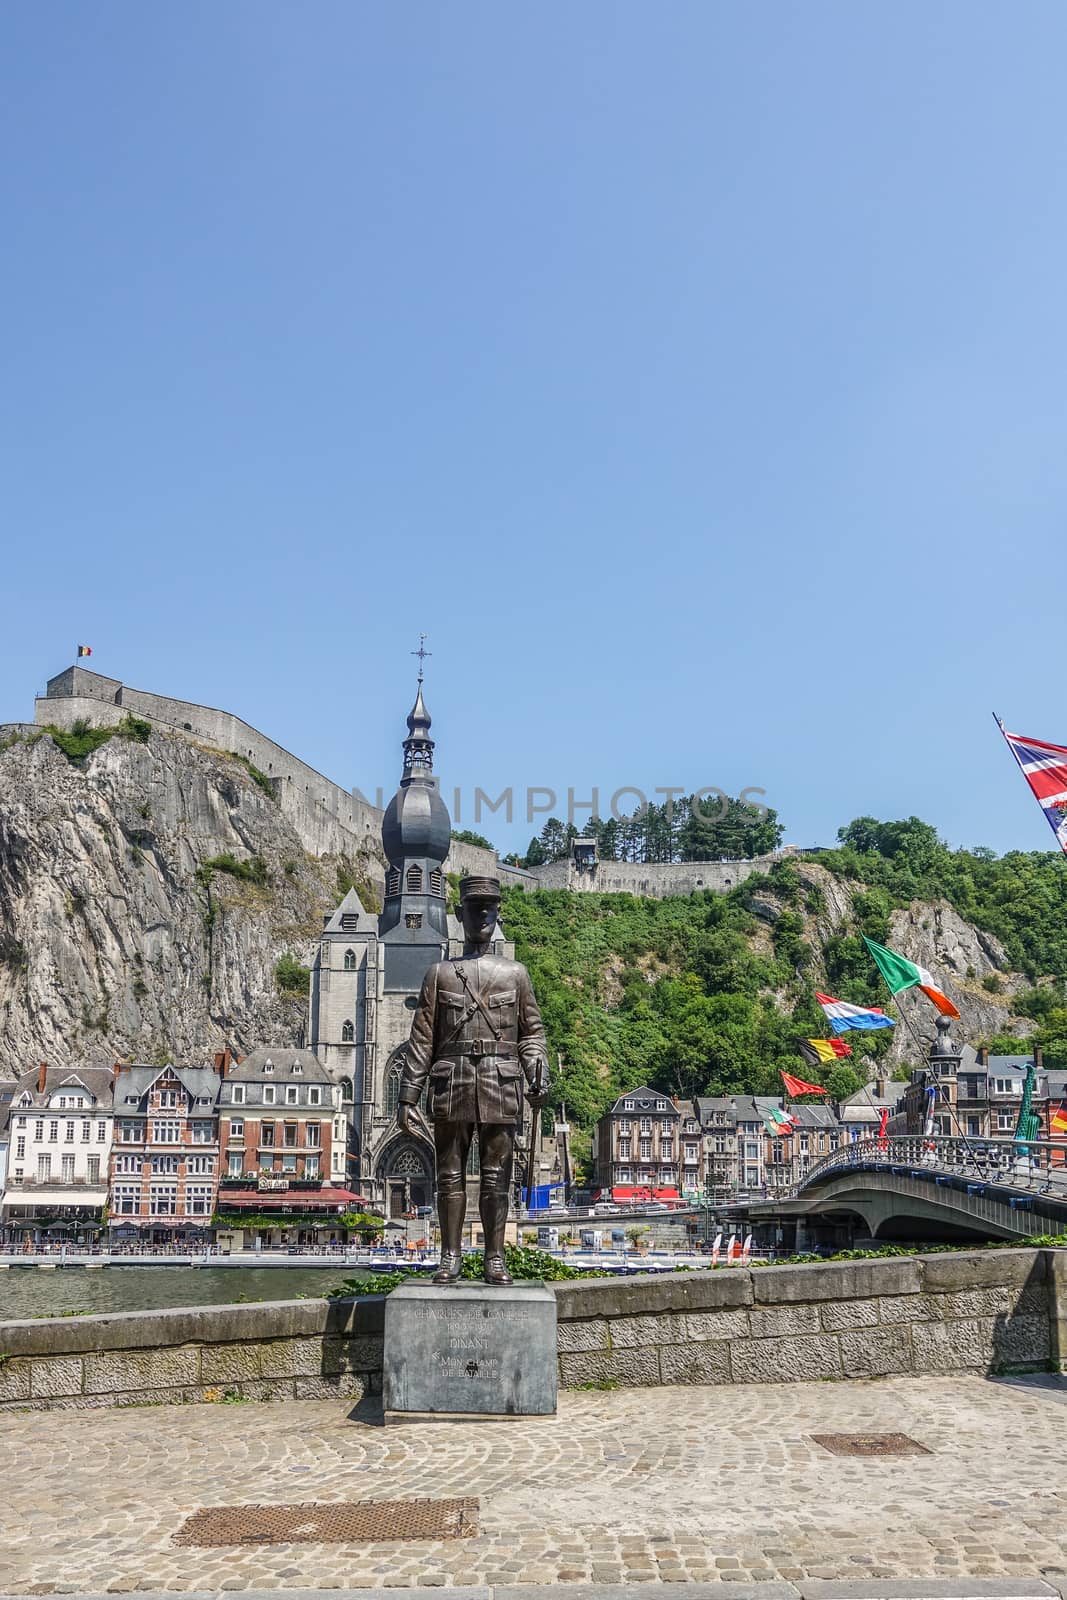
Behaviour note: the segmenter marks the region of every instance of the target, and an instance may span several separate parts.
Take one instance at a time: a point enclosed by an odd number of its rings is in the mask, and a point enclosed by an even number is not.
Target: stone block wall
[[[1024,1248],[847,1262],[582,1280],[557,1284],[559,1379],[563,1388],[780,1382],[944,1373],[1067,1370],[1067,1251]],[[79,1408],[154,1403],[218,1402],[232,1394],[257,1399],[360,1397],[381,1392],[384,1300],[372,1297],[353,1302],[312,1300],[0,1323],[0,1409]]]
[[[380,1297],[355,1302],[297,1301],[96,1316],[74,1319],[39,1319],[0,1324],[0,1410],[89,1408],[143,1404],[211,1403],[235,1396],[261,1400],[350,1397],[356,1400],[381,1389],[383,1301]]]
[[[1067,1360],[1067,1252],[1018,1249],[679,1274],[646,1279],[588,1280],[557,1285],[561,1386],[776,1382],[962,1371],[1040,1370]]]

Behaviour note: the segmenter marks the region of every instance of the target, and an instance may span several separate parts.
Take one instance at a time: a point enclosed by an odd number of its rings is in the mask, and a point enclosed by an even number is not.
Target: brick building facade
[[[214,1209],[219,1173],[219,1153],[216,1111],[223,1057],[213,1067],[121,1066],[116,1073],[114,1089],[115,1131],[110,1170],[111,1233],[137,1233],[145,1243],[157,1244],[204,1241]]]

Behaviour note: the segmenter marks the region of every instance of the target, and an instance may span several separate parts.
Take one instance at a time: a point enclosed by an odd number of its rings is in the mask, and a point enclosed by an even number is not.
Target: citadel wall
[[[48,682],[46,695],[35,701],[35,725],[51,724],[68,731],[79,718],[103,726],[130,714],[214,748],[243,756],[271,780],[281,809],[306,849],[315,856],[379,852],[383,812],[378,807],[357,798],[232,713],[134,688],[74,665]],[[445,867],[449,872],[498,873],[509,881],[523,880],[526,875],[498,864],[495,853],[455,840]],[[381,877],[372,864],[371,876]]]
[[[384,880],[379,863],[382,810],[352,795],[233,713],[135,688],[74,665],[48,682],[45,696],[35,699],[35,724],[70,729],[79,718],[104,726],[128,713],[219,750],[240,754],[271,779],[279,805],[306,850],[317,856],[366,854],[370,877],[381,890]],[[445,868],[452,873],[495,874],[505,884],[531,889],[566,889],[576,892],[620,893],[657,898],[708,889],[723,893],[772,864],[774,856],[745,861],[647,864],[605,861],[580,871],[570,859],[527,870],[501,864],[493,851],[453,840]]]
[[[768,870],[777,857],[768,856],[747,860],[647,864],[599,860],[594,866],[580,869],[568,858],[531,869],[527,876],[535,880],[524,887],[546,889],[565,889],[576,892],[625,893],[641,897],[660,898],[673,895],[686,895],[705,889],[725,893],[755,873]]]

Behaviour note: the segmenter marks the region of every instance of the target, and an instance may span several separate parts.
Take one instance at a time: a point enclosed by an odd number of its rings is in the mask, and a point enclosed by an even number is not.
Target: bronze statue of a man
[[[522,1124],[523,1080],[535,1102],[547,1095],[547,1051],[543,1025],[527,971],[521,964],[490,953],[489,945],[499,916],[500,884],[494,877],[465,877],[460,884],[460,913],[465,935],[464,956],[435,963],[424,978],[399,1089],[398,1123],[403,1132],[412,1132],[412,1113],[430,1077],[429,1114],[433,1121],[437,1166],[437,1200],[442,1242],[441,1262],[433,1282],[448,1285],[458,1280],[462,1265],[462,1231],[466,1206],[465,1175],[472,1138],[478,1131],[480,1164],[480,1214],[484,1232],[484,1280],[502,1286],[511,1282],[504,1260],[504,1232],[507,1219],[515,1141]]]

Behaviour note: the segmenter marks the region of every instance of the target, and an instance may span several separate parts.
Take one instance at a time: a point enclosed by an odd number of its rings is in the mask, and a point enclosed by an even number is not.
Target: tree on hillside
[[[736,798],[707,797],[698,801],[695,809],[689,800],[680,801],[676,809],[681,817],[677,840],[680,859],[686,861],[728,859],[746,859],[771,853],[780,846],[784,829],[774,808],[756,808]]]
[[[832,1101],[839,1102],[858,1092],[863,1085],[855,1070],[846,1062],[841,1062],[830,1069],[825,1078],[824,1084]]]

